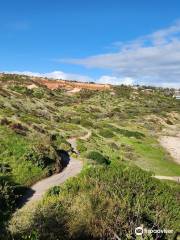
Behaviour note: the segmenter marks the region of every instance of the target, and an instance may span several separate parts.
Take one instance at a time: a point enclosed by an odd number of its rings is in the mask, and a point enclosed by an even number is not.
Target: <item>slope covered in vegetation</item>
[[[11,221],[10,229],[15,239],[20,239],[29,232],[28,236],[35,236],[39,239],[113,239],[116,235],[123,239],[131,239],[135,237],[134,232],[135,228],[143,224],[147,229],[173,229],[174,233],[178,231],[179,223],[179,207],[177,203],[178,195],[175,191],[165,184],[151,178],[149,174],[135,167],[129,167],[123,164],[114,164],[107,167],[91,167],[87,169],[77,178],[69,181],[62,187],[52,189],[42,201],[32,209],[26,208],[18,212]]]
[[[9,228],[14,238],[21,239],[72,239],[110,239],[117,234],[123,239],[133,238],[134,228],[142,224],[147,228],[166,228],[173,229],[175,233],[180,225],[178,221],[179,213],[178,197],[179,187],[168,183],[163,183],[151,177],[153,175],[180,176],[180,167],[159,144],[158,137],[164,127],[175,124],[179,121],[180,102],[172,97],[174,91],[170,89],[147,88],[143,87],[136,88],[124,86],[113,87],[104,91],[94,91],[85,89],[70,95],[67,93],[66,89],[57,89],[53,91],[35,81],[30,77],[14,75],[1,75],[0,80],[0,199],[0,220],[2,237]],[[91,132],[91,137],[87,140],[77,140],[77,148],[84,163],[84,169],[79,177],[68,181],[64,186],[52,189],[41,203],[30,210],[18,211],[12,219],[8,227],[8,222],[24,189],[40,179],[61,171],[63,167],[63,159],[59,154],[59,150],[67,151],[71,155],[75,155],[71,145],[66,141],[70,137],[76,137],[83,136],[87,130]]]

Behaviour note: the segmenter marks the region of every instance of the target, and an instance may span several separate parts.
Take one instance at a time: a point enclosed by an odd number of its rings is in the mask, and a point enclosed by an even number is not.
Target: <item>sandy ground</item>
[[[159,141],[162,146],[163,147],[168,151],[176,163],[180,164],[180,126],[172,125],[169,129],[165,129],[165,135],[160,137]],[[161,179],[172,180],[177,182],[180,183],[180,176],[153,176],[156,178]]]
[[[67,94],[73,94],[81,91],[81,88],[74,88],[71,90],[67,91]]]
[[[163,136],[160,138],[160,142],[163,147],[170,153],[174,160],[175,161],[180,164],[180,137],[178,136]]]

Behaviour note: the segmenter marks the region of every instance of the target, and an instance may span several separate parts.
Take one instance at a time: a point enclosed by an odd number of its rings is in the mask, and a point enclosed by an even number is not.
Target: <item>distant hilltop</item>
[[[10,74],[0,73],[0,78],[7,76],[8,78],[12,77],[12,83],[16,77],[21,79],[22,80],[29,80],[26,82],[24,81],[23,84],[28,84],[29,81],[32,81],[33,84],[44,85],[48,88],[52,90],[59,89],[61,88],[64,89],[71,91],[74,89],[77,91],[82,89],[95,90],[101,91],[110,89],[112,85],[108,84],[99,84],[91,82],[83,82],[67,80],[57,79],[52,79],[40,77],[30,76],[15,74]]]
[[[103,90],[110,89],[111,87],[110,85],[106,84],[89,83],[83,82],[74,81],[66,80],[54,80],[41,78],[33,77],[33,80],[48,87],[48,88],[52,90],[60,88],[65,88],[63,89],[71,90],[75,88],[77,89],[81,89],[98,90]]]

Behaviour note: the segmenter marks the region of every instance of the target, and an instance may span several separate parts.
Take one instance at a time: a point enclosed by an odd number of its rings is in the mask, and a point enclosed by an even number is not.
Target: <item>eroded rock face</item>
[[[59,88],[63,88],[70,91],[70,90],[77,89],[79,90],[80,89],[98,90],[100,91],[110,89],[110,85],[106,84],[98,84],[90,83],[76,82],[65,80],[50,80],[38,78],[34,79],[34,80],[41,84],[42,84],[48,87],[49,89],[54,90]]]

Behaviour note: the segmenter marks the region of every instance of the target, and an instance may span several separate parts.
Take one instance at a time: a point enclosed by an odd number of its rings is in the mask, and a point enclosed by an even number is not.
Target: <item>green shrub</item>
[[[26,234],[21,238],[24,240],[39,240],[39,235],[35,229],[34,232],[33,230],[30,234]]]
[[[33,91],[32,95],[37,98],[39,99],[43,98],[44,94],[44,90],[41,88],[34,88]]]
[[[7,220],[12,213],[16,206],[17,201],[19,197],[19,194],[16,187],[15,188],[15,183],[9,178],[11,177],[5,176],[0,176],[0,226]],[[1,230],[1,227],[0,229]],[[1,234],[1,231],[0,232]]]
[[[71,146],[69,142],[67,142],[65,138],[59,134],[58,133],[54,133],[56,134],[51,135],[52,144],[53,146],[56,150],[60,150],[62,149],[66,151],[70,151],[71,150]]]
[[[120,148],[119,145],[114,142],[110,142],[109,145],[112,149],[117,150],[121,149]]]
[[[124,98],[127,99],[125,98],[129,99],[131,97],[133,89],[132,91],[132,88],[129,86],[122,85],[120,86],[115,86],[114,89],[115,92],[118,97]]]
[[[83,120],[80,120],[80,124],[84,127],[93,127],[93,123],[90,121],[85,119],[81,119]]]
[[[50,196],[59,195],[61,188],[60,186],[55,186],[51,188],[47,191],[46,196]]]
[[[16,85],[8,87],[13,91],[23,94],[27,95],[31,95],[32,94],[32,90],[27,88],[27,87],[19,85]]]
[[[139,139],[143,138],[144,136],[145,138],[145,134],[137,131],[133,131],[125,129],[123,129],[110,125],[108,126],[111,127],[111,130],[117,133],[124,135],[126,137],[133,137]]]
[[[105,157],[100,153],[96,151],[92,151],[87,154],[87,158],[91,159],[95,161],[100,164],[104,164],[109,165],[111,162],[108,157]]]
[[[55,163],[56,159],[57,158],[56,153],[52,146],[49,145],[39,144],[35,146],[25,155],[25,159],[28,161],[31,161],[34,165],[39,167],[43,169],[47,167],[49,165],[53,163]]]
[[[111,130],[107,129],[101,129],[99,132],[100,135],[106,138],[111,138],[115,135],[114,134]]]
[[[78,151],[78,152],[82,153],[86,151],[87,151],[87,147],[83,144],[85,144],[85,141],[80,139],[78,140],[77,141],[77,147],[76,147]]]

